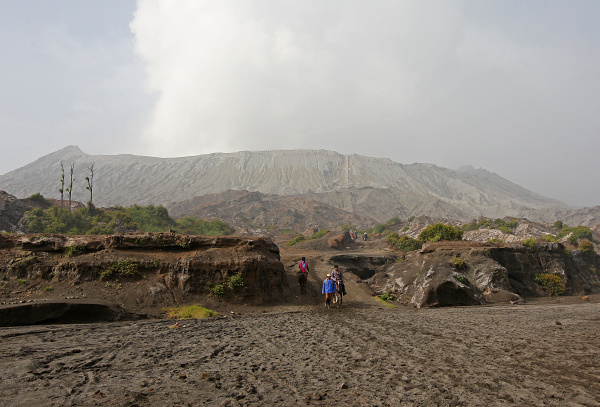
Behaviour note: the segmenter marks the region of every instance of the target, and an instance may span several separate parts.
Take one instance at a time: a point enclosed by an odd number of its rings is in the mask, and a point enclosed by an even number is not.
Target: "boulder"
[[[354,243],[353,239],[350,236],[350,234],[347,230],[340,235],[333,237],[328,240],[328,243],[331,248],[338,249],[343,249]]]
[[[500,289],[495,289],[487,288],[483,294],[484,299],[488,303],[506,303],[520,301],[522,300],[521,296],[515,293],[506,290]]]

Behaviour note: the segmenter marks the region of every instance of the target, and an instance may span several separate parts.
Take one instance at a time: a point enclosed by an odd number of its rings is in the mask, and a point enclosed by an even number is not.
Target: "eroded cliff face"
[[[585,255],[578,250],[568,251],[561,243],[538,243],[533,249],[517,244],[508,246],[468,242],[440,242],[426,245],[422,250],[410,253],[385,271],[376,274],[368,281],[376,293],[393,293],[401,303],[418,307],[429,306],[470,305],[499,302],[517,301],[524,297],[551,295],[548,291],[536,281],[536,275],[547,274],[558,276],[565,295],[576,295],[600,292],[600,258],[597,254]]]
[[[279,249],[270,239],[256,238],[192,236],[167,233],[145,233],[102,236],[29,235],[0,234],[0,296],[5,304],[61,298],[98,299],[110,301],[131,311],[160,315],[163,307],[224,301],[257,304],[267,303],[279,299],[287,282],[284,268],[280,260]]]

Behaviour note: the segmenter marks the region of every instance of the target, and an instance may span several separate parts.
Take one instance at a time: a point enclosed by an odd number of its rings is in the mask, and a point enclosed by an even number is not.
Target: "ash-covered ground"
[[[172,328],[174,321],[150,320],[80,325],[54,325],[0,328],[0,406],[293,406],[297,405],[378,406],[600,406],[600,307],[597,296],[589,301],[576,299],[514,305],[427,309],[390,308],[358,306],[350,301],[341,308],[324,309],[321,304],[290,308],[270,308],[264,313],[222,315],[213,319],[181,321],[179,327]]]

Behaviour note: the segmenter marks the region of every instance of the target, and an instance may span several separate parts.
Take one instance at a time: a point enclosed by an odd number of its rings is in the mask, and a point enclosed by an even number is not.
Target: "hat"
[[[331,275],[329,274],[325,275],[328,277],[331,277]]]

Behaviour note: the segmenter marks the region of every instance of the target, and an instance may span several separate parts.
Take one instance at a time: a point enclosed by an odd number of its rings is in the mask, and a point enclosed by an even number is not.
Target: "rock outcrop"
[[[21,232],[19,226],[19,222],[26,211],[30,210],[31,206],[13,196],[3,191],[0,191],[0,231],[11,232]]]
[[[417,307],[430,306],[471,305],[493,302],[515,301],[521,298],[548,294],[543,286],[536,281],[536,276],[544,274],[558,276],[560,280],[559,284],[566,294],[585,294],[599,291],[600,285],[600,256],[594,253],[586,255],[577,250],[568,251],[561,243],[538,243],[533,249],[517,244],[508,246],[463,241],[430,243],[418,251],[408,253],[405,258],[385,270],[374,275],[368,282],[377,294],[390,293],[395,295],[401,303]]]

